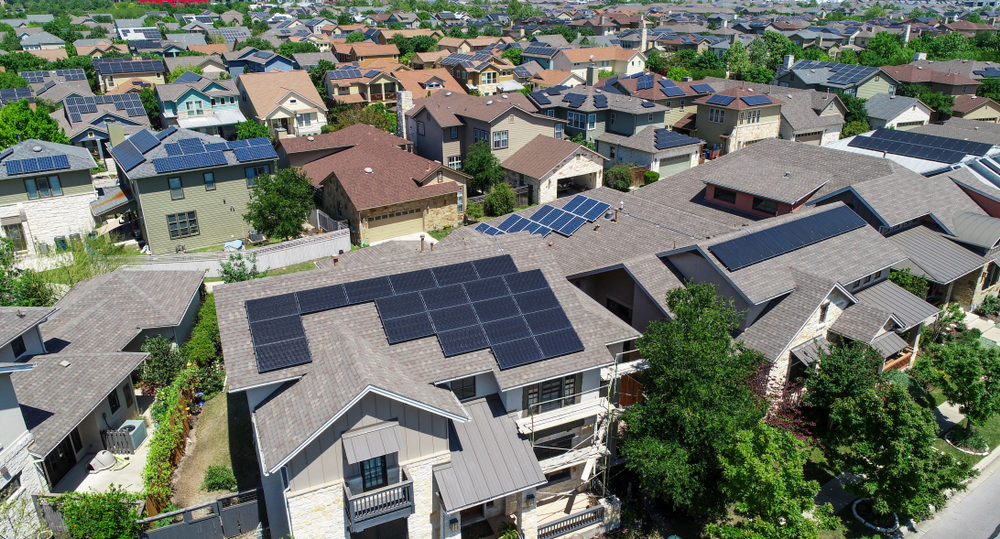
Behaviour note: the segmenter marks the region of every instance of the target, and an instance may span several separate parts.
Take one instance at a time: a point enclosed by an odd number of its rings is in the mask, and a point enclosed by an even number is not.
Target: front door
[[[66,437],[46,458],[44,463],[50,482],[50,487],[54,488],[57,484],[76,463],[75,455],[70,437]]]

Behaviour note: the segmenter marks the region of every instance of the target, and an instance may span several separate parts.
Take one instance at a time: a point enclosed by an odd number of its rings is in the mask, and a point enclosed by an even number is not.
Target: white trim
[[[0,347],[2,347],[12,343],[16,339],[24,335],[31,330],[38,327],[41,324],[47,321],[49,317],[55,313],[59,309],[54,307],[51,311],[33,325],[29,327],[22,332],[16,335],[6,342],[0,343]],[[40,339],[43,343],[43,349],[44,347],[44,338],[43,340],[39,334]]]
[[[470,377],[475,376],[492,373],[492,369],[463,375],[447,379],[440,380],[432,383],[432,385],[447,383],[463,379]]]
[[[561,374],[551,377],[533,381],[518,385],[500,389],[504,392],[511,390],[539,384],[542,383],[553,380],[561,379],[569,376],[579,374],[593,370],[597,370],[599,375],[601,369],[614,364],[616,360],[614,358],[608,363],[601,364],[596,366],[592,366],[584,369]],[[628,339],[624,341],[619,342],[625,342],[628,340],[635,340],[633,339]]]
[[[229,393],[242,392],[248,391],[248,390],[260,388],[272,385],[293,381],[300,379],[304,375],[298,375],[291,377],[262,383],[238,388],[230,388]]]

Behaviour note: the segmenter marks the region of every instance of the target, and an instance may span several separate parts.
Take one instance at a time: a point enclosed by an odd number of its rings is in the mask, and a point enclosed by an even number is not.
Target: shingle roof
[[[896,66],[885,66],[881,69],[901,83],[934,83],[952,85],[968,85],[973,87],[973,91],[981,82],[966,76],[955,73],[924,68],[921,66],[913,64],[905,64]]]
[[[865,106],[869,116],[878,119],[887,121],[891,120],[919,103],[922,104],[918,99],[909,97],[892,95],[885,93],[880,93],[872,96],[866,101]]]
[[[89,170],[96,167],[96,163],[87,149],[76,146],[67,145],[33,139],[29,139],[11,147],[12,152],[0,158],[0,164],[7,161],[43,157],[51,157],[57,155],[66,155],[70,165],[68,169],[62,169],[71,171],[84,170]],[[9,175],[6,170],[6,166],[0,166],[0,179],[5,179],[13,177],[25,177],[25,174]],[[35,151],[35,147],[41,150]]]
[[[839,111],[838,104],[846,110],[838,96],[834,94],[807,89],[800,89],[770,85],[762,85],[754,84],[753,88],[778,96],[784,102],[781,109],[782,116],[794,132],[799,132],[837,126],[841,126],[844,122],[844,115]],[[707,77],[704,82],[709,84],[718,90],[730,88],[744,83],[740,81]],[[832,108],[837,110],[831,114],[822,114]]]
[[[993,104],[995,108],[1000,109],[1000,103],[990,98],[977,96],[968,94],[955,96],[955,104],[952,108],[953,111],[964,113],[968,113],[986,105]]]
[[[454,92],[439,92],[427,97],[414,100],[414,107],[407,112],[405,116],[412,117],[425,108],[441,127],[465,125],[458,117],[466,117],[489,122],[513,108],[518,108],[532,114],[537,114],[537,109],[524,95],[516,92],[507,94],[507,100],[499,96],[472,96],[467,94]]]
[[[313,84],[308,72],[301,70],[261,73],[245,73],[239,76],[239,85],[245,92],[252,103],[259,117],[265,117],[280,104],[280,100],[290,92],[294,92],[304,99],[308,100],[323,112],[327,110],[323,100]]]
[[[887,279],[869,287],[854,293],[860,304],[869,305],[883,311],[892,313],[893,317],[900,322],[902,331],[906,331],[920,323],[936,315],[940,310]]]
[[[29,329],[45,320],[55,309],[48,307],[0,307],[0,347],[4,346]]]
[[[401,146],[411,144],[407,141],[387,132],[366,124],[359,123],[334,132],[314,135],[310,137],[290,137],[279,140],[278,145],[283,148],[286,154],[292,154],[327,149],[351,147],[363,142],[370,144],[378,142],[388,146]]]
[[[789,276],[795,288],[775,306],[766,312],[738,337],[748,347],[760,351],[768,360],[773,362],[780,356],[802,329],[806,322],[836,286],[836,281],[792,269]]]
[[[593,61],[597,62],[615,60],[627,61],[641,52],[636,50],[626,49],[619,47],[602,47],[598,48],[561,49],[561,54],[572,62],[577,63]]]
[[[693,137],[688,137],[690,143],[682,146],[675,146],[666,150],[656,149],[656,134],[661,128],[651,125],[631,136],[625,136],[610,132],[606,132],[598,136],[595,140],[631,149],[650,154],[660,154],[666,152],[673,154],[688,154],[698,151],[703,141]]]
[[[672,315],[666,302],[666,295],[668,291],[683,286],[682,282],[663,260],[653,254],[649,254],[637,258],[625,261],[624,268],[633,278],[636,282],[657,305],[666,317]]]
[[[996,124],[961,118],[951,117],[942,124],[929,124],[912,128],[913,132],[992,144],[997,146],[1000,139],[1000,124]]]
[[[539,134],[515,153],[506,159],[501,165],[506,169],[520,173],[532,178],[540,179],[555,168],[564,160],[578,152],[589,154],[601,163],[606,159],[596,152],[576,143],[567,140],[554,138],[547,135]]]

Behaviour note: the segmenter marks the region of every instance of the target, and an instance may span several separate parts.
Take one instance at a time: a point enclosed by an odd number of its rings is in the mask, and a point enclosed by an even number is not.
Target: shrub
[[[269,268],[262,271],[258,269],[257,262],[256,253],[253,253],[245,259],[241,253],[230,253],[229,258],[229,262],[220,262],[222,278],[225,283],[239,282],[266,277]],[[247,262],[251,264],[247,268]]]
[[[478,221],[483,218],[484,215],[483,204],[474,203],[472,204],[468,204],[465,211],[465,215],[469,220],[474,222]]]
[[[657,181],[660,179],[660,173],[653,171],[646,171],[643,175],[643,185],[648,185]]]
[[[905,268],[901,270],[890,270],[889,280],[913,294],[922,299],[926,298],[928,287],[928,281],[924,278],[920,276],[912,274],[910,268]]]
[[[516,196],[510,185],[504,182],[498,182],[485,197],[484,208],[486,215],[493,217],[509,213],[514,210],[516,202]]]
[[[149,500],[158,508],[164,508],[168,506],[172,490],[171,479],[175,467],[183,451],[186,432],[185,428],[189,413],[187,398],[193,392],[199,369],[194,365],[181,371],[176,377],[171,385],[158,393],[151,411],[153,418],[157,423],[157,427],[150,439],[146,465],[143,471],[144,489]]]
[[[140,515],[138,503],[142,498],[142,494],[130,493],[120,486],[112,485],[104,492],[71,492],[60,495],[56,500],[56,504],[64,519],[68,536],[75,539],[134,539],[139,531],[135,521]]]
[[[192,362],[202,367],[214,364],[221,356],[221,345],[213,293],[208,293],[199,309],[197,322],[193,329],[190,337],[184,348],[184,355]]]
[[[237,491],[237,482],[232,469],[227,466],[221,465],[210,465],[206,470],[204,479],[202,485],[202,489],[206,491],[211,491],[224,490],[232,492]]]
[[[1000,316],[1000,299],[996,296],[986,296],[977,308],[975,312],[978,314],[985,316]]]
[[[632,184],[633,176],[631,166],[624,164],[618,164],[605,171],[604,176],[604,186],[624,192],[628,192]]]
[[[185,359],[179,350],[173,347],[173,343],[162,336],[157,335],[146,339],[140,349],[149,354],[142,368],[141,377],[144,388],[148,390],[156,390],[170,385],[184,365]]]
[[[224,389],[226,373],[221,363],[217,362],[213,364],[199,369],[199,377],[197,386],[200,391],[204,393],[204,399],[210,399]]]

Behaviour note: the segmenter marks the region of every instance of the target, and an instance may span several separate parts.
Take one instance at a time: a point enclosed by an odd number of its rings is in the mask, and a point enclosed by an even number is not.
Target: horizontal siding
[[[62,188],[63,196],[93,193],[94,191],[89,170],[84,170],[35,176],[24,176],[0,180],[0,205],[13,204],[30,201],[25,186],[24,180],[39,177],[46,177],[54,175],[58,177]]]

